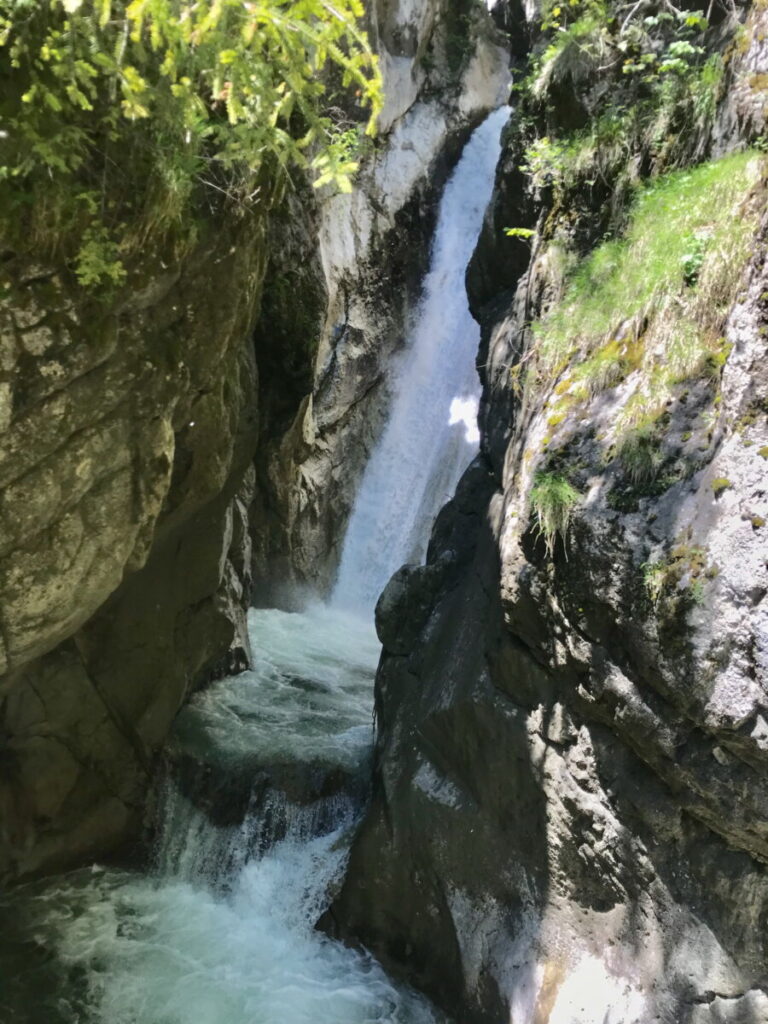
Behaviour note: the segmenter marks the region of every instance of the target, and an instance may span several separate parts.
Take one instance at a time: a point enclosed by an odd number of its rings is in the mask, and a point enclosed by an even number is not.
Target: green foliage
[[[582,496],[570,483],[567,478],[557,473],[539,472],[535,477],[530,497],[532,509],[536,516],[538,530],[544,539],[548,556],[552,556],[558,535],[565,542],[573,512]]]
[[[345,190],[357,166],[350,137],[337,131],[328,110],[328,84],[334,72],[341,88],[371,109],[366,131],[372,132],[380,101],[380,82],[374,56],[358,23],[364,11],[359,0],[274,0],[265,6],[233,0],[0,0],[0,122],[4,145],[0,160],[0,230],[14,250],[38,258],[60,257],[74,262],[79,280],[88,286],[120,281],[129,252],[149,243],[172,242],[178,250],[194,239],[193,209],[220,200],[246,204],[263,195],[290,165],[310,169],[319,184],[332,183]]]
[[[733,486],[730,480],[724,477],[718,477],[713,480],[711,486],[716,497],[719,497],[725,490],[729,489]]]
[[[661,560],[656,562],[647,562],[642,564],[641,569],[643,576],[644,585],[653,604],[656,604],[660,597],[665,584],[666,569],[667,569],[665,562]]]
[[[547,135],[538,139],[526,150],[525,161],[521,166],[521,170],[530,176],[531,180],[535,187],[540,188],[553,183],[562,173],[561,169],[567,149],[565,144],[552,141]]]
[[[753,226],[750,218],[736,216],[736,206],[758,179],[760,167],[751,152],[737,154],[684,172],[676,172],[656,180],[638,193],[625,236],[602,243],[576,270],[561,301],[535,329],[544,362],[557,363],[578,344],[592,344],[616,333],[622,323],[641,320],[661,308],[667,296],[678,296],[690,280],[693,259],[698,280],[706,258],[718,266],[718,275],[740,273],[742,265],[734,257],[747,255]],[[691,257],[691,238],[697,238],[696,256]]]
[[[512,228],[505,228],[504,232],[507,237],[519,238],[525,240],[531,239],[535,234],[535,230],[521,227],[516,227]]]
[[[523,166],[535,188],[552,187],[556,201],[569,206],[569,193],[600,179],[607,183],[624,169],[631,170],[630,155],[644,149],[656,170],[667,169],[701,156],[701,145],[711,129],[723,87],[724,63],[720,54],[707,55],[708,22],[702,11],[681,11],[659,5],[654,14],[652,3],[619,5],[607,0],[572,0],[568,4],[545,5],[541,24],[546,41],[531,60],[528,75],[514,87],[521,96],[522,117],[547,122],[548,129],[529,141]],[[565,106],[563,96],[586,97],[589,114],[583,127],[558,133],[550,115]],[[566,122],[581,119],[567,114]]]
[[[454,0],[452,4],[445,5],[442,12],[442,25],[444,33],[444,45],[447,64],[453,78],[457,78],[470,59],[473,50],[474,42],[472,23],[476,7],[479,7],[478,0]]]
[[[718,571],[716,566],[707,567],[707,554],[704,548],[686,543],[681,543],[676,545],[666,557],[653,562],[646,562],[641,567],[645,587],[649,597],[654,605],[658,605],[662,599],[674,602],[682,599],[684,604],[702,604],[704,596],[704,580],[716,578]]]
[[[681,266],[685,283],[689,286],[694,286],[697,281],[705,259],[708,240],[705,234],[691,236],[687,251],[681,256]]]
[[[762,171],[756,154],[742,153],[687,171],[663,176],[638,193],[623,237],[606,240],[572,271],[560,300],[533,327],[535,345],[529,380],[541,384],[570,368],[557,387],[570,400],[585,401],[633,373],[635,384],[622,406],[616,439],[616,452],[632,484],[642,487],[654,478],[661,461],[654,439],[657,421],[673,397],[675,384],[699,375],[719,378],[730,350],[720,332],[748,257],[759,211],[759,203],[745,204]]]
[[[618,510],[629,511],[641,496],[661,493],[679,478],[682,471],[662,473],[664,418],[680,384],[695,378],[712,381],[716,388],[731,349],[721,333],[748,259],[761,210],[762,157],[746,151],[687,171],[662,176],[638,192],[623,236],[606,240],[568,273],[561,296],[532,327],[534,342],[527,364],[527,387],[540,389],[552,387],[547,423],[551,429],[567,417],[579,420],[578,403],[587,402],[598,393],[627,379],[627,387],[613,431],[612,456],[618,459],[624,478],[609,499]]]
[[[103,225],[93,224],[86,231],[77,256],[75,270],[78,281],[84,287],[101,284],[106,281],[118,284],[126,277],[125,269],[121,261],[118,247]]]

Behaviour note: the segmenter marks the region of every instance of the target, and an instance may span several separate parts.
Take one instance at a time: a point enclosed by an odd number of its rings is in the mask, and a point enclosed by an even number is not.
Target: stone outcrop
[[[0,793],[0,880],[36,874],[106,854],[138,835],[155,758],[181,705],[196,686],[249,663],[244,614],[255,574],[257,599],[275,601],[296,584],[328,587],[353,489],[386,407],[383,362],[401,342],[426,260],[436,197],[466,134],[484,113],[507,97],[506,58],[489,17],[469,5],[435,0],[415,7],[382,1],[369,11],[369,28],[388,82],[381,129],[351,195],[318,194],[297,179],[279,201],[225,224],[214,215],[195,250],[177,265],[149,251],[142,267],[108,299],[89,299],[59,267],[22,266],[11,252],[2,253],[4,275],[12,284],[0,303]],[[331,111],[342,127],[363,116],[351,100],[347,111]]]
[[[0,739],[3,770],[0,780],[0,876],[25,875],[108,850],[138,829],[152,759],[187,692],[212,674],[242,665],[248,657],[244,615],[250,572],[248,512],[254,486],[252,460],[257,438],[256,369],[250,337],[266,260],[261,216],[226,226],[177,268],[144,267],[145,280],[132,282],[111,304],[86,300],[63,273],[5,262],[15,288],[2,307],[4,425],[0,462],[2,489],[0,548]]]
[[[567,386],[565,371],[537,391],[522,389],[519,376],[534,343],[528,326],[556,292],[546,241],[566,229],[595,245],[595,222],[607,208],[559,210],[523,187],[518,132],[513,128],[499,168],[495,202],[468,277],[475,311],[483,326],[483,450],[435,524],[426,566],[400,569],[378,602],[377,625],[385,649],[376,687],[378,732],[373,802],[352,851],[349,873],[329,927],[362,942],[461,1020],[480,1024],[564,1022],[754,1024],[768,1020],[768,808],[765,804],[768,664],[767,307],[766,222],[760,216],[737,296],[723,324],[724,366],[678,387],[665,415],[659,458],[670,473],[658,487],[634,487],[624,475],[611,440],[632,392],[632,377],[595,390],[571,415],[552,415]],[[732,78],[708,145],[717,154],[755,135],[747,78],[765,64],[760,14],[732,66]],[[546,544],[531,504],[537,473],[552,468],[570,473],[581,497],[566,533]],[[542,225],[534,244],[514,240],[508,261],[502,261],[501,227]],[[752,208],[765,211],[760,186]]]

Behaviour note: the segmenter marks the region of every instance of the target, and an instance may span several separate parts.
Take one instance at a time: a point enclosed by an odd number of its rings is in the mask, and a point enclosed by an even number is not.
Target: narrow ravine
[[[372,735],[372,689],[380,649],[372,624],[373,605],[390,574],[404,562],[422,558],[435,513],[450,494],[477,447],[477,328],[469,313],[463,279],[490,194],[506,108],[493,113],[473,134],[443,194],[429,275],[408,346],[393,371],[393,402],[389,422],[364,474],[347,535],[337,587],[330,606],[314,606],[300,614],[254,609],[249,621],[255,669],[221,681],[195,697],[178,717],[156,789],[157,836],[148,871],[95,868],[22,888],[5,900],[0,955],[0,974],[11,981],[0,994],[2,1024],[250,1024],[420,1024],[440,1019],[420,997],[394,984],[372,958],[325,937],[315,927],[344,872],[350,836],[365,800]]]

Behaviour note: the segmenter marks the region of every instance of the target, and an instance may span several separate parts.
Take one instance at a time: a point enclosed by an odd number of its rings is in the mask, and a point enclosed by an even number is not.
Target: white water
[[[423,297],[404,353],[395,368],[392,402],[388,422],[364,472],[346,534],[333,602],[337,607],[370,611],[393,572],[406,562],[420,562],[424,556],[432,523],[441,506],[451,497],[460,476],[476,452],[478,443],[477,416],[480,387],[475,364],[480,329],[470,314],[464,280],[466,267],[476,244],[493,185],[494,171],[500,152],[500,134],[510,112],[506,107],[492,113],[471,137],[445,189],[440,205],[430,269],[424,283]]]
[[[49,951],[55,959],[56,980],[33,987],[33,1013],[18,1012],[18,996],[7,1005],[0,983],[0,1021],[58,1024],[434,1024],[437,1018],[422,998],[394,984],[374,960],[322,935],[314,929],[345,869],[351,830],[361,809],[342,792],[299,808],[274,791],[237,826],[217,828],[166,778],[162,791],[154,873],[108,870],[85,871],[17,894],[4,910],[8,922],[25,918],[21,939]],[[193,700],[185,714],[188,721],[173,742],[217,767],[234,762],[256,749],[267,760],[289,756],[348,770],[364,763],[371,744],[371,691],[379,650],[372,625],[323,607],[300,614],[253,610],[248,621],[259,661],[254,671],[219,682]],[[0,980],[5,981],[6,968],[0,947]],[[283,825],[280,841],[274,842],[275,823]]]
[[[107,871],[63,882],[47,890],[34,940],[52,943],[65,970],[84,969],[88,991],[65,1004],[66,994],[60,993],[48,1022],[108,1024],[404,1024],[427,1024],[435,1019],[422,1000],[396,987],[373,960],[317,933],[312,925],[326,905],[328,888],[342,872],[346,853],[336,832],[321,837],[288,839],[240,871],[226,897],[203,886],[170,878],[160,881],[134,873]]]
[[[424,298],[407,351],[398,366],[391,418],[367,468],[348,532],[334,606],[293,614],[272,610],[253,611],[248,619],[256,662],[254,670],[221,681],[195,697],[179,717],[169,749],[176,765],[161,786],[154,871],[147,873],[94,869],[17,892],[4,907],[8,929],[0,921],[0,979],[13,981],[0,996],[0,1021],[18,1024],[432,1024],[439,1019],[421,998],[393,983],[374,960],[327,938],[314,928],[344,873],[351,831],[360,811],[355,781],[365,771],[372,740],[372,687],[379,651],[369,611],[392,570],[423,553],[434,514],[450,494],[477,446],[477,382],[474,363],[479,334],[467,308],[463,277],[488,200],[506,111],[497,111],[474,133],[445,191]],[[221,808],[192,801],[217,798],[220,791],[204,789],[209,779],[228,781],[245,779],[247,806],[241,820],[215,827],[208,814]],[[297,803],[314,777],[337,788],[328,795]],[[2,935],[21,933],[10,960],[3,963]],[[286,765],[296,798],[275,787]],[[184,766],[191,766],[194,797],[181,793]],[[20,971],[18,948],[38,950],[28,970],[26,954]],[[271,788],[258,790],[255,782],[267,772]]]

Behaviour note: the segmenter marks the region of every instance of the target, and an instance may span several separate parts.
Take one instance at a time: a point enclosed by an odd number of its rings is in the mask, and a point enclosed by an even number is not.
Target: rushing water
[[[314,928],[342,877],[369,770],[372,729],[372,684],[380,649],[371,622],[372,605],[391,572],[404,561],[422,556],[434,513],[449,495],[476,447],[477,382],[474,365],[478,334],[467,307],[463,277],[490,193],[505,111],[498,111],[474,133],[444,193],[424,296],[409,344],[397,368],[391,419],[365,473],[349,528],[334,603],[295,614],[272,610],[251,611],[249,619],[255,669],[219,682],[194,698],[178,717],[167,751],[167,768],[156,792],[158,830],[151,867],[146,872],[95,868],[19,889],[0,902],[0,1024],[429,1024],[440,1019],[421,997],[393,983],[371,957],[330,940]]]
[[[366,468],[348,526],[333,602],[342,607],[371,609],[389,578],[404,563],[422,561],[434,516],[452,494],[460,476],[478,449],[477,413],[480,387],[475,364],[480,330],[470,313],[464,280],[466,267],[476,243],[493,185],[494,171],[500,152],[500,133],[510,111],[503,107],[487,118],[469,140],[442,196],[429,271],[424,283],[423,295],[405,351],[393,372],[393,395],[389,420]]]
[[[239,823],[218,828],[179,789],[171,775],[164,780],[158,815],[161,821],[152,870],[147,873],[96,869],[25,887],[6,899],[0,924],[0,1020],[5,1024],[291,1024],[427,1024],[437,1019],[422,999],[392,983],[373,959],[326,938],[314,928],[344,870],[349,832],[359,811],[343,779],[335,793],[296,805],[274,790]],[[379,648],[371,626],[320,607],[299,615],[270,610],[250,613],[251,637],[260,649],[258,669],[220,683],[196,697],[181,716],[170,747],[218,770],[242,767],[256,747],[264,765],[287,757],[333,780],[335,770],[351,778],[365,769],[371,734],[371,688]]]

